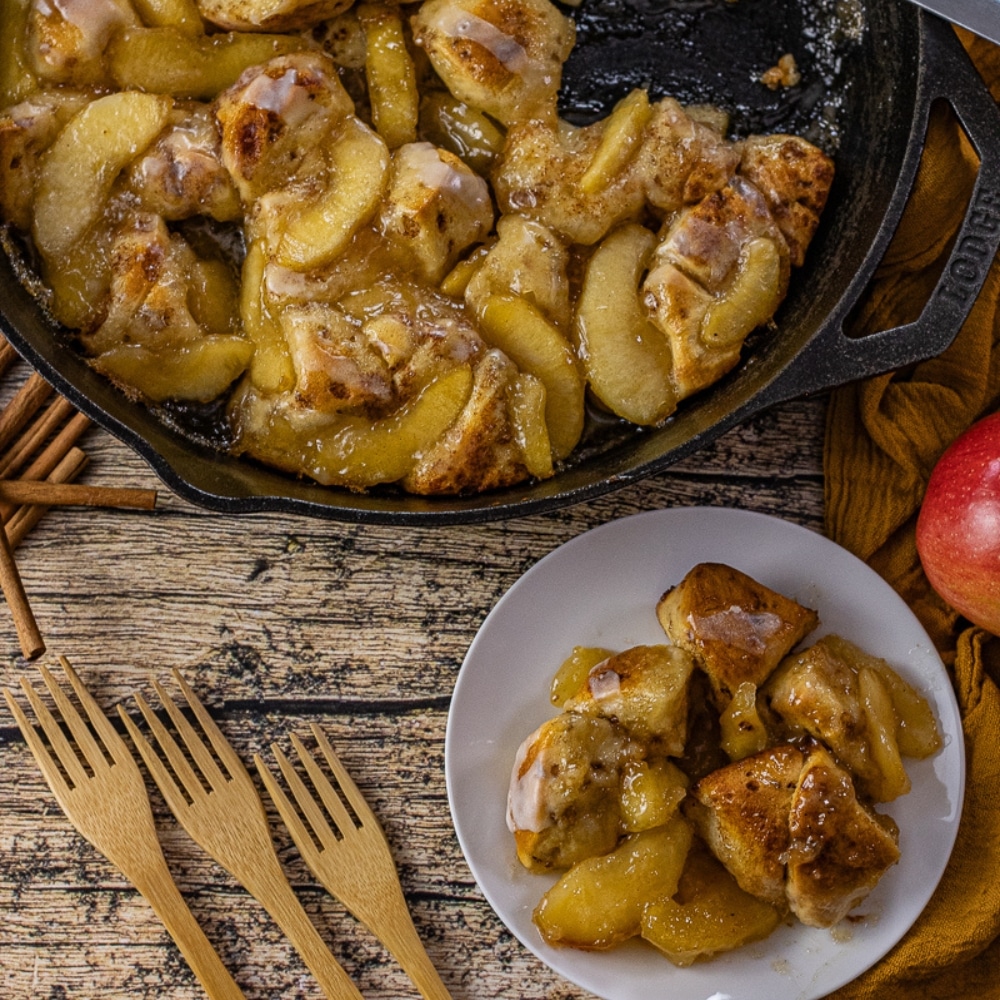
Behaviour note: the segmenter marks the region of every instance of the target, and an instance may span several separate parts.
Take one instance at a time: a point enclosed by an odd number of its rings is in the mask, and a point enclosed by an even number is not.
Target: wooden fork
[[[376,817],[319,728],[313,724],[312,732],[344,797],[353,810],[353,818],[337,792],[304,745],[293,733],[290,738],[319,798],[319,803],[277,745],[271,748],[307,826],[258,753],[254,759],[262,779],[305,862],[320,882],[385,944],[427,1000],[450,1000],[450,996],[427,954],[411,918],[387,840]]]
[[[361,995],[324,942],[287,881],[273,845],[264,807],[246,768],[184,679],[174,670],[174,676],[205,735],[225,769],[220,768],[199,735],[162,686],[154,680],[153,685],[172,722],[208,787],[207,791],[179,745],[140,694],[134,696],[158,746],[176,775],[176,781],[137,726],[119,705],[119,713],[171,810],[191,837],[258,899],[291,941],[330,1000],[361,1000]]]
[[[51,790],[73,825],[93,846],[126,875],[159,916],[211,1000],[246,1000],[190,911],[171,876],[156,833],[151,807],[141,773],[123,738],[113,728],[66,659],[60,658],[61,665],[90,721],[93,733],[51,672],[43,665],[37,666],[79,753],[30,683],[21,677],[21,684],[52,750],[45,744],[8,689],[4,689],[5,698]]]

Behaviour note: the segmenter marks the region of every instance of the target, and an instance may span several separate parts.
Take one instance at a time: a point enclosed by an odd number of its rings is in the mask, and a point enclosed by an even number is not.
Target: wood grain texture
[[[66,655],[107,713],[120,704],[138,719],[132,692],[178,667],[245,761],[315,722],[321,725],[384,826],[419,933],[455,1000],[583,1000],[587,995],[548,971],[504,929],[476,887],[453,834],[444,781],[444,736],[451,691],[467,648],[493,605],[527,568],[558,545],[592,527],[641,510],[700,504],[739,507],[776,514],[819,531],[822,521],[823,398],[786,404],[753,419],[669,470],[618,492],[571,509],[486,525],[422,528],[347,525],[283,515],[223,516],[202,510],[171,494],[141,460],[103,431],[91,428],[79,442],[91,460],[81,482],[159,490],[157,509],[150,512],[70,508],[49,510],[16,552],[24,587],[51,655]],[[126,880],[76,834],[53,800],[5,707],[0,717],[0,992],[5,1000],[75,997],[97,1000],[203,1000],[204,994],[155,916]],[[322,997],[314,980],[263,909],[181,831],[150,782],[154,813],[169,866],[196,916],[249,1000]],[[283,869],[322,935],[366,998],[393,1000],[418,994],[376,940],[316,883],[272,811],[269,815]],[[27,671],[10,617],[0,616],[0,684],[10,687]]]

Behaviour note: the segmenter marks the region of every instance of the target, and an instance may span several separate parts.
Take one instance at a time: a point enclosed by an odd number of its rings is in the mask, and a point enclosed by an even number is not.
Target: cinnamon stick
[[[156,492],[148,489],[109,487],[64,483],[55,483],[44,480],[0,479],[0,501],[11,505],[38,504],[49,506],[98,506],[149,510],[155,508]]]
[[[6,525],[6,532],[12,548],[16,549],[44,515],[49,508],[45,506],[35,504],[18,507]],[[73,481],[89,463],[89,457],[78,447],[72,447],[52,471],[45,481],[53,483],[68,483]]]
[[[42,480],[49,476],[87,428],[91,427],[91,421],[84,414],[76,413],[46,447],[43,451],[22,474],[21,479]],[[0,502],[0,518],[6,521],[12,516],[17,505]]]
[[[17,352],[5,337],[0,334],[0,374],[6,371],[10,366],[19,356]]]
[[[74,407],[66,398],[59,397],[48,406],[40,418],[33,423],[17,438],[13,442],[5,454],[0,459],[0,477],[10,476],[19,470],[42,446],[60,426],[74,414]]]
[[[44,450],[24,472],[20,478],[41,480],[49,475],[61,459],[91,425],[90,419],[83,414],[76,412]]]
[[[7,405],[0,412],[0,449],[5,448],[16,436],[53,392],[52,388],[38,373],[32,373]]]
[[[24,657],[32,660],[45,651],[45,644],[28,601],[5,528],[0,524],[0,587],[12,615],[15,627]]]

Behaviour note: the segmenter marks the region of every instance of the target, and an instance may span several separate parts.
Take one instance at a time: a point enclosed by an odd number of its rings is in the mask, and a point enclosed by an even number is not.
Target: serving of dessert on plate
[[[762,514],[724,507],[660,509],[611,521],[570,540],[533,565],[495,605],[469,648],[451,700],[445,752],[449,800],[460,846],[485,897],[518,940],[555,971],[605,1000],[637,1000],[667,992],[680,1000],[700,1000],[717,993],[817,1000],[858,976],[895,946],[924,909],[951,855],[963,802],[965,769],[959,710],[945,667],[913,612],[886,582],[860,560],[814,531]]]
[[[518,750],[509,784],[507,817],[520,861],[530,870],[564,872],[535,908],[534,920],[547,943],[602,950],[639,935],[681,966],[767,936],[789,914],[811,927],[832,927],[854,910],[900,857],[898,825],[874,806],[906,794],[911,787],[902,757],[926,758],[940,750],[941,738],[930,705],[883,660],[865,653],[850,641],[831,633],[796,651],[819,623],[818,614],[726,564],[699,563],[661,597],[656,610],[667,644],[634,646],[621,652],[578,649],[564,662],[553,685],[553,702],[563,710],[526,738]]]

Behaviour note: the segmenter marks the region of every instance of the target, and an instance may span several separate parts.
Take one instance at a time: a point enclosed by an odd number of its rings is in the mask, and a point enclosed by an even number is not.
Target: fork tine
[[[296,734],[292,733],[290,738],[301,762],[330,816],[343,835],[355,828],[357,824],[343,803],[335,788],[324,774],[316,761]]]
[[[342,835],[354,828],[354,819],[345,808],[326,778],[315,764],[305,747],[295,734],[291,734],[292,743],[327,811],[326,816],[316,800],[288,758],[277,745],[272,745],[272,751],[299,807],[319,835],[325,829],[334,837],[334,832],[330,827],[328,816]]]
[[[271,799],[274,803],[283,822],[304,856],[303,844],[309,845],[312,840],[310,831],[302,820],[289,799],[259,753],[256,753],[253,758],[259,774]],[[334,836],[320,813],[322,826],[317,828],[314,820],[310,817],[310,822],[316,835],[322,839],[325,831]],[[271,746],[277,757],[280,752],[276,746]]]
[[[310,728],[343,792],[362,824],[374,824],[378,829],[382,828],[368,802],[340,760],[322,729],[317,724],[313,723]]]
[[[249,775],[241,760],[221,730],[177,669],[175,668],[172,673],[187,702],[205,733],[209,738],[215,751],[233,778],[238,778]]]
[[[63,793],[69,791],[65,778],[50,753],[9,689],[3,688],[4,694],[9,708],[17,723],[45,778],[60,804]]]
[[[60,656],[59,661],[65,674],[85,711],[91,724],[103,743],[104,749],[118,762],[122,761],[123,756],[129,756],[128,749],[104,712],[83,683],[66,657]]]
[[[174,675],[203,731],[199,734],[160,684],[152,682],[181,739],[187,742],[188,751],[210,786],[207,792],[199,783],[189,802],[178,808],[168,800],[177,818],[192,838],[261,902],[295,946],[327,997],[358,1000],[362,997],[310,919],[285,875],[274,845],[268,818],[256,786],[234,751],[227,750],[227,741],[182,678]],[[171,736],[159,749],[169,762],[171,753],[182,756],[178,743]],[[210,753],[209,744],[214,744],[215,752],[233,777],[224,776]],[[162,724],[153,731],[163,732]]]
[[[68,728],[86,762],[93,768],[106,762],[101,749],[83,718],[72,703],[64,689],[44,664],[38,663],[37,668],[54,701],[63,721]]]
[[[34,711],[40,727],[45,733],[58,760],[74,786],[78,786],[90,779],[72,746],[64,734],[59,723],[42,701],[38,693],[25,678],[21,676],[20,683]],[[61,783],[66,784],[62,778]]]
[[[221,959],[195,919],[175,884],[161,849],[140,771],[127,745],[107,719],[99,726],[93,712],[100,712],[92,698],[81,698],[97,729],[115,737],[108,742],[121,751],[121,766],[102,766],[89,776],[55,718],[26,679],[20,680],[36,714],[38,726],[32,725],[8,689],[3,689],[4,696],[54,796],[77,831],[126,876],[153,907],[206,992],[214,1000],[245,1000],[244,995],[223,965]],[[78,738],[87,725],[50,672],[41,672],[72,733]],[[82,684],[64,660],[70,682],[80,695]],[[39,736],[38,728],[44,731],[56,756]],[[91,733],[85,741],[100,749]],[[63,770],[77,783],[71,789]],[[56,763],[58,756],[64,770]]]
[[[191,757],[207,780],[210,788],[226,784],[226,779],[203,741],[171,696],[157,680],[153,679],[152,684]],[[183,761],[184,755],[176,741],[161,724],[154,728],[152,721],[147,715],[147,720],[154,729],[168,737],[163,748],[173,766],[174,761],[169,751],[168,747]],[[199,781],[195,787],[200,787]]]
[[[118,710],[132,740],[170,808],[175,811],[185,808],[187,804],[180,789],[145,736],[120,704]],[[141,694],[135,693],[134,697],[147,723],[153,731],[158,743],[170,761],[178,779],[186,789],[200,789],[200,782],[167,729],[163,726]]]

